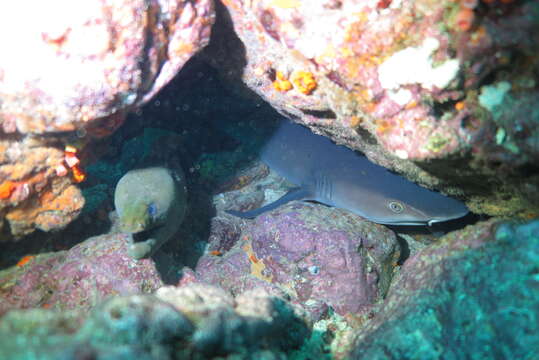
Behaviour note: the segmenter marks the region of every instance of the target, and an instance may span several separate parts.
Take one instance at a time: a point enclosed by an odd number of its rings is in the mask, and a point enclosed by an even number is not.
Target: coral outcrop
[[[398,279],[390,291],[380,311],[368,326],[362,330],[356,341],[356,347],[351,359],[366,359],[437,358],[442,357],[504,358],[511,357],[530,359],[538,356],[539,333],[536,319],[539,307],[539,296],[537,268],[539,261],[539,221],[522,224],[513,224],[490,221],[472,226],[446,236],[441,242],[424,249],[406,262]]]
[[[240,293],[253,287],[263,287],[277,294],[286,294],[295,303],[301,304],[314,320],[320,319],[331,306],[339,315],[361,316],[368,313],[372,305],[382,298],[387,291],[400,250],[395,235],[391,230],[344,211],[306,203],[293,203],[260,216],[244,229],[234,246],[228,249],[230,245],[226,240],[210,245],[211,251],[199,260],[196,269],[200,281],[218,284],[232,293]]]
[[[136,261],[127,254],[128,240],[127,235],[115,234],[90,238],[66,251],[36,255],[25,263],[0,271],[0,315],[11,309],[46,308],[61,310],[77,309],[88,310],[111,295],[126,295],[152,292],[163,285],[162,281],[153,261],[146,259]]]
[[[98,306],[89,313],[71,312],[53,312],[49,310],[37,309],[29,311],[12,311],[0,319],[0,357],[12,359],[26,359],[35,355],[41,359],[78,358],[82,357],[120,359],[134,358],[141,359],[210,359],[215,358],[254,359],[285,359],[291,350],[299,348],[310,335],[310,324],[302,317],[302,313],[283,299],[269,294],[259,289],[239,295],[235,300],[220,289],[209,286],[190,286],[179,289],[171,287],[159,289],[157,296],[147,295],[120,296],[111,299]],[[219,306],[211,306],[213,311],[208,311],[210,302],[216,304],[226,297],[229,301],[221,301]],[[206,301],[192,301],[193,294]],[[212,298],[219,293],[218,301]]]

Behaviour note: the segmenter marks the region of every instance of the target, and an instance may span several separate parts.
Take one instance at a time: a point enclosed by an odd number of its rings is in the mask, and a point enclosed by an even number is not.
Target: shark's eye
[[[399,202],[396,201],[392,201],[388,203],[388,206],[391,211],[395,213],[400,213],[404,210],[404,206]]]

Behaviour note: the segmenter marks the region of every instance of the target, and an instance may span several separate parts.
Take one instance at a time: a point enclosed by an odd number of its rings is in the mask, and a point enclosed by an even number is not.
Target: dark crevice
[[[455,104],[460,100],[446,100],[448,101],[440,102],[434,102],[432,108],[433,115],[438,119],[439,119],[446,113],[454,111],[455,107]]]
[[[308,115],[316,117],[320,119],[336,119],[337,117],[335,113],[331,110],[317,110],[303,109],[299,109],[306,115]]]
[[[377,145],[378,143],[375,137],[369,132],[365,129],[361,127],[359,127],[355,129],[356,132],[363,142],[369,145]]]
[[[408,242],[400,236],[397,235],[397,240],[400,246],[400,252],[399,257],[397,261],[397,265],[401,266],[409,258],[411,251],[410,253],[410,248]]]
[[[520,173],[523,177],[530,177],[534,176],[539,175],[539,166],[535,164],[528,163],[524,165],[518,168],[518,169]]]

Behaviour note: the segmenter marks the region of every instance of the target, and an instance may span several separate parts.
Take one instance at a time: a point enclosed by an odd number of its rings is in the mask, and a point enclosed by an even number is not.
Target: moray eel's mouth
[[[145,223],[137,222],[126,222],[122,221],[120,225],[120,228],[122,232],[131,233],[138,233],[146,230],[146,225]]]
[[[144,203],[135,203],[125,209],[121,215],[120,213],[120,228],[122,232],[133,233],[138,233],[143,231],[148,230],[151,225],[151,219],[150,215],[148,211],[148,205]]]

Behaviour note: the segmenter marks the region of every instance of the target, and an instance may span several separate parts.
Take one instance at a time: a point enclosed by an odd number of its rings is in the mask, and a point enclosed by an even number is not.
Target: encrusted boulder
[[[64,310],[69,309],[80,309],[87,310],[111,295],[126,295],[142,293],[150,293],[163,285],[161,278],[152,259],[134,260],[127,254],[128,240],[127,235],[117,234],[94,237],[86,240],[67,251],[37,255],[25,263],[0,271],[0,315],[11,309],[22,309],[40,307]]]
[[[359,316],[367,313],[371,306],[383,297],[389,286],[395,264],[400,253],[395,234],[390,230],[342,210],[309,203],[292,203],[260,216],[248,225],[232,248],[211,251],[200,259],[196,269],[201,281],[217,284],[234,293],[240,293],[253,287],[263,287],[277,294],[286,294],[293,303],[298,303],[316,319],[323,315],[329,306],[342,315]]]
[[[129,109],[148,100],[171,79],[188,59],[208,42],[213,16],[213,4],[208,0],[193,2],[173,0],[146,3],[139,0],[119,1],[88,1],[83,4],[74,4],[68,1],[63,1],[55,5],[59,11],[52,11],[49,5],[28,1],[2,5],[1,11],[3,15],[0,27],[2,33],[12,35],[3,37],[1,45],[4,55],[0,61],[0,122],[5,133],[40,133],[77,130],[104,120],[115,114]],[[12,31],[18,28],[23,18],[26,24],[24,31]]]
[[[236,297],[236,301],[221,289],[209,286],[189,285],[181,288],[169,287],[160,289],[156,296],[144,295],[118,296],[103,302],[89,312],[75,311],[57,312],[43,309],[15,310],[0,318],[0,358],[25,359],[35,356],[41,359],[78,358],[128,359],[213,359],[217,357],[240,359],[288,359],[288,355],[305,343],[311,333],[311,325],[303,316],[300,310],[281,298],[273,296],[258,288]],[[215,294],[226,301],[215,307],[207,307]],[[205,302],[196,302],[193,293],[203,298]]]
[[[524,224],[511,224],[493,220],[471,226],[448,235],[439,242],[426,248],[405,262],[402,271],[376,316],[358,335],[352,359],[399,359],[403,357],[428,359],[444,357],[459,358],[536,358],[539,353],[539,331],[536,319],[539,315],[539,293],[537,267],[539,260],[539,222],[535,221]]]

